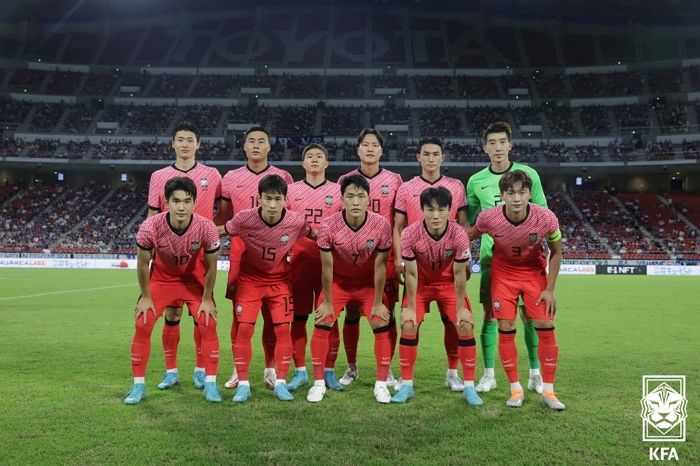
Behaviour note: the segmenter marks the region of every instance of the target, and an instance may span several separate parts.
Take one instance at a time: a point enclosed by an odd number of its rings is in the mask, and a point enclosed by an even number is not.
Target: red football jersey
[[[440,237],[433,237],[428,231],[423,221],[412,224],[405,228],[401,235],[401,252],[403,260],[417,260],[419,286],[424,285],[447,284],[454,282],[453,267],[453,262],[461,262],[468,261],[470,257],[470,248],[468,235],[464,228],[454,221],[448,221],[446,229]]]
[[[358,229],[351,228],[344,217],[346,212],[342,211],[333,215],[322,222],[317,239],[318,247],[322,250],[332,252],[334,265],[334,281],[347,286],[373,286],[374,261],[376,251],[385,252],[390,251],[392,240],[392,231],[388,221],[378,214],[368,212],[364,222]]]
[[[452,193],[452,203],[450,211],[450,220],[456,219],[458,211],[467,209],[466,194],[463,183],[457,179],[443,176],[434,182],[430,183],[420,176],[416,176],[399,187],[396,197],[395,204],[395,211],[406,215],[406,224],[409,225],[423,220],[423,215],[420,203],[420,195],[425,189],[432,188],[443,187]]]
[[[197,162],[192,168],[186,171],[181,170],[172,165],[156,171],[151,175],[148,194],[148,208],[164,213],[166,210],[164,189],[167,181],[175,177],[185,176],[193,180],[197,188],[197,195],[196,204],[194,212],[207,218],[213,221],[214,213],[214,207],[216,200],[221,198],[222,178],[219,172],[216,168],[207,166]]]
[[[136,241],[139,248],[153,252],[151,280],[155,281],[176,282],[186,282],[194,280],[203,285],[205,269],[204,254],[218,251],[220,246],[217,228],[211,220],[197,214],[193,214],[192,220],[184,232],[177,233],[171,225],[169,212],[165,212],[153,216],[145,220],[141,225],[136,236]]]
[[[222,198],[231,202],[234,214],[246,209],[256,208],[259,205],[257,201],[259,183],[265,176],[274,174],[282,177],[287,184],[292,184],[293,180],[290,174],[286,171],[270,165],[260,172],[254,172],[247,165],[230,171],[224,175],[222,183]]]
[[[529,203],[527,209],[527,217],[522,221],[516,224],[511,222],[505,215],[505,206],[499,206],[488,209],[480,213],[475,226],[478,231],[492,236],[494,240],[493,259],[492,265],[494,274],[501,272],[515,276],[522,275],[527,279],[528,274],[541,275],[545,273],[547,262],[547,253],[542,242],[559,231],[559,223],[555,214],[548,209],[535,204]]]
[[[369,198],[370,196],[369,211],[380,215],[388,221],[393,228],[393,214],[395,198],[400,185],[403,183],[400,175],[385,169],[381,167],[378,173],[371,177],[366,176],[359,168],[339,177],[338,184],[340,185],[344,177],[351,175],[358,174],[364,176],[369,183],[370,189]]]
[[[323,219],[342,210],[343,206],[341,198],[339,185],[327,180],[315,187],[303,180],[294,183],[289,186],[287,198],[289,209],[296,212],[303,213],[306,221],[317,230]],[[319,250],[316,242],[310,238],[301,238],[294,246],[292,252],[292,263],[308,263],[320,266],[320,259]]]
[[[311,230],[303,214],[284,209],[280,220],[274,225],[267,224],[261,216],[262,208],[256,208],[239,211],[225,226],[227,233],[232,236],[239,236],[246,246],[241,259],[240,274],[240,279],[267,284],[288,280],[291,268],[288,257],[293,246],[299,238],[307,236]]]

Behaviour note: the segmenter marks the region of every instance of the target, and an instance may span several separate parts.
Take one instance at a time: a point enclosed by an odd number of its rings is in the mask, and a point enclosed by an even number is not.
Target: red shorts
[[[374,286],[353,286],[349,287],[346,285],[341,286],[340,284],[334,282],[332,287],[333,299],[333,306],[335,314],[335,320],[345,307],[353,307],[358,309],[362,315],[369,319],[373,319],[371,314],[374,301]],[[322,295],[319,304],[324,302]]]
[[[394,306],[399,299],[399,279],[396,273],[393,254],[388,257],[386,272],[386,280],[384,290],[384,303],[392,312]]]
[[[452,323],[456,325],[456,293],[454,283],[447,283],[445,284],[418,286],[416,294],[416,319],[415,326],[420,325],[424,319],[425,314],[430,312],[430,303],[436,301],[440,313]],[[465,307],[471,314],[471,303],[465,294]],[[402,306],[406,307],[408,302],[406,293],[404,293]]]
[[[306,263],[297,262],[292,268],[292,277],[291,281],[294,307],[294,315],[307,316],[311,314],[314,309],[316,301],[322,290],[321,277],[321,269],[320,264]]]
[[[282,282],[271,284],[266,284],[254,282],[246,280],[239,280],[234,301],[234,316],[237,322],[249,323],[254,324],[257,320],[259,312],[263,308],[270,313],[271,319],[274,324],[291,322],[293,315],[293,303],[291,287],[288,283]]]
[[[515,320],[517,316],[518,298],[521,296],[526,309],[526,315],[529,319],[542,320],[552,320],[554,316],[548,316],[546,312],[546,304],[543,300],[539,305],[535,304],[541,293],[546,288],[547,278],[545,275],[532,277],[528,280],[515,280],[510,277],[506,280],[498,279],[498,274],[492,275],[491,296],[491,301],[494,319],[503,320]]]
[[[240,265],[242,255],[245,250],[245,244],[241,238],[237,236],[231,238],[231,242],[229,254],[229,268],[227,280],[226,298],[234,300],[236,293],[236,287],[240,273]]]
[[[151,297],[157,317],[161,316],[166,308],[179,308],[186,304],[190,315],[195,316],[200,307],[203,291],[203,287],[198,283],[156,282],[150,282]]]

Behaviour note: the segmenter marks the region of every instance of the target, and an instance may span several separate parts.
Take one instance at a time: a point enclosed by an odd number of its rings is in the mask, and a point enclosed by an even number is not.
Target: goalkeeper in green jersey
[[[531,202],[546,207],[547,203],[539,176],[533,168],[509,160],[509,153],[512,148],[512,132],[508,123],[496,122],[489,125],[483,136],[483,150],[490,158],[490,165],[470,177],[467,184],[468,212],[469,225],[474,225],[478,213],[502,203],[500,195],[499,182],[502,175],[513,170],[522,170],[530,176],[533,182]],[[493,240],[491,236],[485,234],[481,237],[480,256],[481,273],[480,290],[480,298],[484,311],[484,321],[480,335],[485,371],[475,389],[479,392],[487,392],[497,387],[494,372],[498,325],[492,314],[490,294],[491,290],[491,265]],[[525,328],[525,340],[527,348],[530,371],[528,389],[542,393],[542,381],[538,356],[538,337],[533,323],[526,318],[521,308],[521,315]]]

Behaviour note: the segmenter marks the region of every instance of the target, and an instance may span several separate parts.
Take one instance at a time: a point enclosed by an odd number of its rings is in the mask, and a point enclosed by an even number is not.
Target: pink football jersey
[[[401,252],[403,260],[416,260],[418,269],[418,286],[451,283],[455,282],[452,268],[453,262],[464,262],[469,260],[470,256],[469,238],[465,229],[454,221],[449,221],[443,234],[437,238],[432,236],[428,231],[423,221],[413,223],[404,229],[401,235]]]
[[[151,175],[148,194],[148,208],[164,213],[167,209],[165,203],[164,187],[167,181],[175,177],[185,176],[193,180],[197,189],[197,195],[196,204],[194,212],[207,218],[213,220],[215,202],[221,197],[222,177],[216,168],[207,166],[197,162],[190,170],[184,171],[180,170],[173,165],[161,169],[156,171]]]
[[[545,273],[547,254],[542,242],[559,230],[559,223],[555,214],[548,209],[529,202],[527,216],[522,222],[514,224],[505,216],[505,206],[497,206],[481,212],[477,218],[475,227],[479,232],[486,233],[492,236],[494,240],[493,258],[492,267],[495,275],[498,271],[514,275],[532,274],[539,275]]]
[[[351,228],[345,218],[345,211],[333,215],[322,222],[317,240],[318,246],[322,251],[331,251],[333,256],[334,282],[349,286],[373,286],[375,252],[386,252],[390,250],[392,241],[392,231],[388,221],[378,214],[368,212],[364,223],[357,229]]]
[[[385,169],[381,168],[378,173],[371,177],[366,176],[359,168],[339,177],[338,184],[340,185],[344,177],[351,175],[358,174],[365,177],[369,183],[370,189],[369,198],[370,196],[369,211],[380,215],[388,221],[393,228],[393,214],[395,198],[400,185],[403,183],[400,175]]]
[[[303,214],[284,209],[280,220],[274,225],[267,224],[261,216],[262,208],[256,208],[239,211],[225,226],[227,233],[232,236],[239,236],[246,246],[241,259],[240,274],[240,279],[268,284],[287,280],[291,269],[288,257],[293,246],[299,238],[307,236],[311,230]]]
[[[192,220],[184,232],[176,232],[171,225],[169,218],[169,213],[165,212],[153,216],[145,220],[141,225],[136,236],[136,241],[139,248],[153,252],[151,280],[171,282],[184,282],[195,280],[203,285],[205,269],[204,264],[204,254],[218,251],[220,246],[217,228],[211,220],[197,214],[193,214]]]
[[[315,187],[303,180],[294,183],[289,186],[287,198],[288,206],[290,210],[304,214],[305,220],[314,228],[318,230],[323,219],[342,210],[342,204],[339,185],[327,180]],[[293,264],[302,262],[314,264],[320,266],[319,250],[315,241],[309,238],[302,238],[295,245],[292,251],[291,260]]]
[[[416,176],[399,187],[396,197],[394,210],[405,215],[407,226],[424,219],[420,203],[420,195],[426,189],[430,188],[445,187],[452,195],[452,203],[450,211],[450,220],[456,220],[458,211],[467,209],[466,195],[463,183],[457,179],[443,176],[434,182],[430,183],[420,176]]]
[[[254,172],[247,165],[230,171],[224,175],[222,183],[222,198],[231,202],[234,214],[246,209],[256,208],[259,205],[257,201],[259,183],[265,176],[274,174],[282,177],[287,184],[292,184],[293,180],[290,174],[286,171],[270,165],[260,172]]]

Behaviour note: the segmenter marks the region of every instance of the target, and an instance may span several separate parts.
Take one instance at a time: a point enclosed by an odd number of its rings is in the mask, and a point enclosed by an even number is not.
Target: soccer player
[[[490,165],[470,177],[467,183],[467,195],[469,211],[469,224],[473,226],[479,212],[498,205],[502,202],[498,183],[502,175],[516,169],[526,171],[532,180],[532,202],[545,207],[547,206],[539,176],[535,170],[525,165],[510,161],[509,154],[512,147],[512,134],[510,126],[504,122],[495,122],[488,126],[483,137],[483,149],[490,159]],[[494,372],[497,334],[497,323],[492,314],[490,294],[491,286],[491,265],[493,238],[489,235],[483,235],[481,239],[480,252],[481,280],[480,285],[480,298],[484,311],[484,323],[481,330],[481,345],[484,362],[484,374],[475,388],[479,392],[488,392],[497,386]],[[528,389],[542,393],[542,380],[537,348],[538,339],[534,324],[521,313],[524,326],[524,331],[530,369]]]
[[[387,260],[391,246],[391,228],[388,221],[379,215],[368,211],[370,200],[370,186],[365,177],[356,174],[343,177],[341,188],[344,210],[327,218],[322,222],[317,241],[321,253],[323,301],[316,309],[315,327],[312,335],[311,350],[314,375],[314,383],[307,396],[308,402],[320,402],[325,395],[328,378],[327,373],[335,369],[324,367],[329,349],[330,332],[342,308],[355,307],[367,318],[373,330],[375,339],[374,349],[377,368],[374,392],[375,399],[381,403],[389,403],[391,398],[387,386],[388,369],[391,363],[391,349],[389,335],[390,312],[383,303]]]
[[[293,302],[291,288],[289,254],[297,240],[308,235],[316,237],[302,214],[285,209],[288,182],[278,175],[267,175],[260,181],[258,189],[258,208],[248,209],[239,212],[220,229],[220,233],[240,237],[245,248],[241,258],[240,271],[234,302],[234,311],[238,326],[234,350],[236,367],[240,380],[232,401],[238,403],[247,402],[251,393],[248,373],[252,354],[251,341],[256,320],[261,309],[266,309],[269,314],[275,337],[274,357],[277,371],[273,389],[276,396],[283,401],[292,401],[293,397],[286,387],[286,377],[293,354],[290,327],[293,315]]]
[[[243,147],[247,160],[246,166],[231,170],[223,177],[222,186],[221,217],[226,220],[244,209],[254,208],[258,206],[258,186],[262,178],[268,175],[275,174],[281,176],[288,185],[293,182],[291,175],[286,171],[273,166],[268,163],[268,155],[271,149],[269,134],[263,127],[252,127],[245,133]],[[269,388],[273,388],[277,378],[274,369],[275,360],[274,356],[275,336],[268,310],[263,309],[264,326],[262,335],[265,358],[264,380]],[[240,267],[241,255],[245,248],[242,240],[237,237],[232,239],[229,255],[230,266],[228,274],[226,297],[233,300]],[[233,372],[228,381],[224,384],[225,388],[235,388],[239,380],[234,364]],[[234,313],[231,331],[232,353],[235,346],[236,328],[236,317]]]
[[[318,246],[315,241],[308,238],[302,238],[295,245],[292,251],[292,286],[294,306],[294,317],[291,327],[291,332],[296,370],[292,379],[287,386],[290,391],[294,391],[309,381],[306,368],[307,324],[308,317],[313,311],[315,302],[321,291],[321,264]],[[305,178],[289,186],[288,197],[288,209],[303,213],[306,220],[313,228],[318,229],[322,220],[343,209],[339,186],[335,183],[328,181],[324,175],[328,165],[328,155],[325,147],[314,143],[305,147],[302,153],[302,165],[305,171]],[[334,367],[339,343],[338,326],[333,325],[329,355],[326,367]]]
[[[370,187],[369,211],[380,215],[392,225],[394,218],[393,210],[396,193],[402,182],[401,176],[380,166],[380,160],[383,154],[383,138],[379,131],[369,128],[362,130],[358,137],[358,144],[357,153],[360,160],[360,167],[339,178],[338,183],[342,184],[343,178],[352,175],[361,175],[367,180]],[[360,314],[358,309],[348,308],[346,312],[343,328],[343,342],[347,358],[348,366],[343,376],[331,388],[339,389],[352,383],[359,375],[357,363],[357,349],[359,338],[359,324]],[[393,311],[398,298],[399,282],[395,272],[393,254],[388,256],[385,291],[385,303],[390,312],[389,332],[393,357],[397,339],[397,329]],[[389,368],[387,383],[391,386],[395,386],[396,382]],[[335,380],[334,372],[330,379]]]
[[[413,378],[414,365],[417,358],[418,332],[432,301],[436,301],[444,322],[455,327],[458,337],[458,356],[462,363],[464,382],[463,395],[469,404],[478,406],[484,404],[474,389],[474,374],[476,362],[476,349],[473,331],[473,320],[470,303],[466,294],[467,270],[470,256],[469,237],[464,227],[452,220],[452,194],[444,187],[428,187],[419,195],[424,221],[411,223],[401,234],[401,256],[405,264],[405,289],[401,319],[402,329],[399,350],[401,366],[401,387],[391,399],[392,403],[404,403],[414,397]]]
[[[141,294],[135,307],[135,330],[131,350],[132,369],[134,382],[131,390],[124,400],[125,404],[138,404],[146,397],[145,376],[150,353],[150,338],[156,321],[168,308],[177,309],[186,304],[200,331],[205,371],[204,396],[208,402],[221,402],[221,396],[215,382],[219,358],[219,344],[216,329],[217,313],[213,297],[213,291],[216,277],[219,237],[217,229],[213,222],[193,212],[197,196],[197,190],[193,181],[186,177],[176,177],[167,181],[164,190],[168,210],[146,219],[141,226],[136,237],[138,247],[137,260],[137,273]],[[152,268],[148,265],[152,259]]]
[[[543,387],[542,401],[548,408],[564,411],[565,407],[557,398],[554,391],[554,384],[558,355],[553,323],[557,307],[554,291],[562,259],[561,236],[558,219],[549,209],[530,203],[533,181],[525,171],[515,170],[503,175],[499,181],[500,193],[504,206],[488,209],[480,214],[472,231],[475,237],[483,233],[491,235],[494,239],[492,263],[491,302],[494,317],[498,320],[499,336],[499,351],[511,388],[511,395],[505,404],[510,407],[521,407],[524,399],[523,389],[518,380],[517,350],[515,345],[516,323],[518,299],[522,298],[528,318],[533,322],[539,338],[538,356],[543,365],[542,370]],[[551,254],[547,265],[547,253],[542,244],[546,240]]]
[[[393,232],[395,265],[397,277],[403,273],[402,262],[402,248],[401,235],[404,228],[409,225],[422,222],[424,218],[424,211],[420,200],[421,193],[427,188],[444,186],[452,195],[452,199],[449,218],[466,228],[467,224],[467,207],[465,190],[462,182],[454,178],[446,177],[441,174],[441,166],[444,159],[442,140],[435,137],[426,137],[419,141],[416,158],[421,168],[421,175],[417,176],[401,185],[397,193],[395,203]],[[444,342],[448,363],[445,385],[453,391],[463,391],[464,387],[457,373],[459,359],[457,327],[446,318],[447,314],[442,313],[444,328]]]
[[[214,220],[215,207],[221,196],[221,176],[217,169],[196,162],[196,153],[200,146],[200,134],[196,126],[189,123],[180,123],[174,128],[172,142],[176,157],[174,164],[154,172],[150,179],[148,197],[148,218],[167,210],[164,189],[166,182],[174,177],[185,176],[193,181],[197,189],[197,199],[194,212],[210,220]],[[179,377],[177,365],[177,353],[180,336],[180,321],[183,308],[166,308],[164,312],[164,324],[162,334],[162,341],[166,363],[166,373],[162,382],[158,385],[158,389],[168,389],[179,383]],[[205,381],[205,360],[201,350],[201,334],[195,319],[194,334],[196,357],[193,379],[195,388],[203,389]]]

